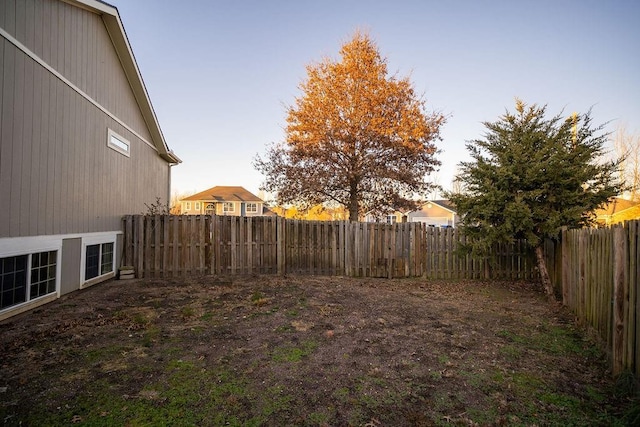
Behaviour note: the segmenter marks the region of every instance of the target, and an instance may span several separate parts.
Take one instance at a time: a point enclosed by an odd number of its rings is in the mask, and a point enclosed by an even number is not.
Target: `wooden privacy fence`
[[[538,279],[538,274],[534,257],[523,240],[511,245],[497,245],[491,258],[480,260],[458,253],[458,245],[467,242],[459,230],[428,227],[418,223],[383,224],[379,223],[354,223],[343,221],[310,221],[290,220],[277,217],[191,216],[137,216],[124,217],[124,247],[122,265],[134,266],[137,277],[174,277],[205,274],[282,274],[341,275],[357,277],[423,277],[437,279]],[[597,331],[611,356],[615,375],[627,368],[640,375],[640,220],[612,228],[563,231],[560,241],[545,241],[545,254],[551,278],[565,305],[571,309],[579,320]]]
[[[601,338],[611,357],[613,372],[615,376],[626,369],[631,370],[636,376],[640,375],[640,277],[640,221],[633,221],[612,228],[571,230],[563,231],[560,246],[560,262],[554,265],[560,276],[563,303],[573,311],[580,322],[593,328]]]
[[[134,266],[137,277],[171,277],[202,274],[283,274],[340,275],[356,277],[418,277],[460,279],[487,278],[514,279],[531,279],[538,276],[534,261],[524,242],[497,246],[493,257],[482,260],[473,259],[470,255],[459,255],[458,244],[465,242],[465,237],[457,229],[428,227],[420,223],[401,223],[393,224],[338,221],[310,221],[292,220],[275,217],[199,216],[148,216],[137,215],[124,217],[124,240],[123,265]]]

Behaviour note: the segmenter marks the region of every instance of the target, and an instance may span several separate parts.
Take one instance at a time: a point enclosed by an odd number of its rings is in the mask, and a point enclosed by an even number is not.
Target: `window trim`
[[[110,233],[105,235],[91,236],[82,238],[81,260],[80,271],[80,290],[94,284],[115,276],[116,269],[117,251],[117,233]],[[112,267],[111,271],[97,276],[89,279],[85,279],[86,267],[86,252],[88,246],[96,245],[100,245],[99,260],[99,266],[101,265],[102,251],[102,244],[113,243],[113,248]]]
[[[112,149],[127,157],[131,157],[131,144],[128,140],[109,128],[108,127],[107,138],[107,146]]]
[[[195,202],[194,203],[194,207],[195,211],[200,212],[201,208],[201,202],[197,201]]]
[[[186,211],[190,211],[191,209],[191,202],[189,201],[187,202],[183,202],[184,204],[184,210]]]

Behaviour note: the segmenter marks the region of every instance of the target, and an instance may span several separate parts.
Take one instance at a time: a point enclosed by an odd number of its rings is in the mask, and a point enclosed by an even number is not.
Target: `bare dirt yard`
[[[355,426],[512,425],[633,425],[629,410],[636,403],[615,388],[603,356],[560,306],[548,303],[535,286],[523,283],[364,279],[338,277],[260,276],[224,278],[206,277],[189,279],[110,281],[64,297],[55,302],[0,323],[0,419],[5,425],[180,426],[266,425]]]

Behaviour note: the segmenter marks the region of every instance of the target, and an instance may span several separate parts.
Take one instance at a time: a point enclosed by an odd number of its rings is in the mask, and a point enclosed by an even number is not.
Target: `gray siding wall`
[[[60,294],[64,295],[80,288],[82,249],[82,238],[73,238],[71,239],[63,239],[62,244],[61,280],[60,289]]]
[[[0,219],[0,237],[12,237],[51,234],[62,234],[117,230],[121,228],[121,216],[130,213],[142,213],[158,197],[166,201],[169,185],[169,167],[153,148],[130,132],[3,37],[0,37]],[[148,141],[150,135],[101,17],[93,13],[57,0],[0,0],[0,26],[66,78]],[[127,157],[107,147],[107,128],[128,139],[131,145],[131,158]]]

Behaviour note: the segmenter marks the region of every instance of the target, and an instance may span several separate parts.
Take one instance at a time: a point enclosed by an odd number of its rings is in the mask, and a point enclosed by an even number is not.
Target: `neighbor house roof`
[[[620,198],[614,198],[611,202],[601,208],[597,209],[595,212],[598,217],[603,216],[610,216],[616,214],[620,212],[638,205],[639,203],[628,200]]]
[[[428,201],[421,206],[423,207],[425,206],[429,203],[437,205],[444,209],[445,209],[453,213],[456,213],[455,207],[451,201],[446,199],[442,199],[440,200],[432,200]]]
[[[204,201],[227,202],[235,201],[254,202],[262,202],[263,200],[253,194],[240,186],[216,186],[183,199],[183,201]]]
[[[152,138],[152,144],[163,159],[171,163],[180,163],[178,156],[170,150],[165,140],[138,67],[117,9],[116,7],[102,1],[90,0],[64,0],[69,3],[91,11],[100,15],[108,32],[128,80],[136,100]]]

